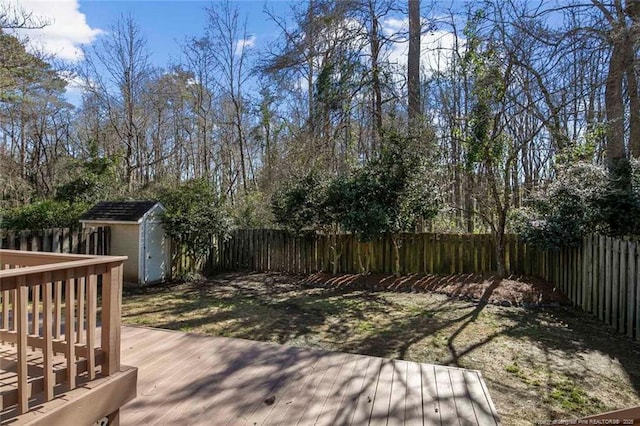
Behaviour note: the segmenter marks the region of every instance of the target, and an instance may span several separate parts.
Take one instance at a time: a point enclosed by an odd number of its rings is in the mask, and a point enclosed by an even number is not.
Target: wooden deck
[[[284,346],[244,340],[190,334],[149,328],[124,326],[122,330],[122,364],[139,367],[137,398],[122,408],[121,423],[127,425],[149,424],[258,425],[266,424],[303,425],[357,425],[370,424],[409,425],[498,424],[498,416],[481,375],[476,371],[358,355]]]

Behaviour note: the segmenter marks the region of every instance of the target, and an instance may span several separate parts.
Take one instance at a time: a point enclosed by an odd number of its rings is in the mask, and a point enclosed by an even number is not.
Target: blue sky
[[[177,59],[180,52],[179,44],[187,37],[201,35],[205,28],[207,18],[205,8],[218,6],[220,1],[135,0],[121,1],[91,0],[0,0],[1,4],[9,4],[30,13],[35,17],[45,19],[49,25],[40,30],[19,30],[17,34],[29,38],[32,46],[56,55],[60,59],[73,63],[82,60],[81,46],[93,46],[122,15],[132,15],[146,38],[154,65],[163,66],[167,65],[171,59]],[[255,45],[258,49],[274,41],[278,35],[278,30],[275,24],[269,20],[264,12],[265,6],[279,17],[290,17],[291,6],[300,2],[280,0],[231,0],[232,6],[238,8],[242,19],[246,18],[248,34],[255,36]]]
[[[131,13],[141,28],[148,41],[148,46],[152,54],[152,62],[158,66],[165,66],[173,59],[177,59],[180,54],[179,44],[187,37],[201,35],[206,25],[206,7],[214,7],[219,2],[200,1],[95,1],[80,1],[80,12],[84,14],[90,27],[106,30],[122,15]],[[282,1],[238,1],[232,2],[240,10],[240,16],[246,16],[248,33],[256,37],[256,47],[260,47],[272,42],[277,36],[276,28],[267,18],[263,11],[265,6],[273,10],[280,16],[287,16],[292,2]]]
[[[108,36],[110,29],[121,16],[131,14],[146,39],[152,65],[165,68],[180,60],[180,44],[187,38],[204,34],[207,21],[206,8],[219,6],[220,1],[134,0],[107,1],[103,0],[0,0],[1,4],[10,4],[31,14],[35,17],[46,20],[48,25],[44,29],[16,31],[20,37],[28,37],[31,48],[52,54],[72,67],[83,59],[82,49],[99,45],[100,38]],[[238,8],[241,19],[246,19],[248,36],[252,37],[256,51],[272,43],[278,38],[279,30],[264,12],[265,7],[272,11],[276,17],[288,18],[291,14],[291,6],[300,2],[280,0],[231,0],[232,6]],[[71,79],[67,91],[67,99],[77,106],[81,99],[81,87]]]

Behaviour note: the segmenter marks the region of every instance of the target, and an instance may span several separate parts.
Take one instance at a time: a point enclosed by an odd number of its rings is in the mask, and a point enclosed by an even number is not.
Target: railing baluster
[[[18,396],[18,410],[21,415],[28,411],[28,379],[27,356],[27,335],[28,331],[27,327],[28,305],[28,289],[26,286],[26,277],[21,275],[18,279],[18,287],[15,300],[17,302],[14,308],[14,325],[17,325],[17,362]]]
[[[10,321],[11,325],[10,330],[15,332],[17,331],[16,312],[16,294],[17,290],[13,289],[14,290],[10,290],[10,296],[9,298],[11,307],[10,308],[10,317],[11,317]]]
[[[8,291],[2,291],[0,294],[2,310],[2,315],[0,318],[1,322],[0,330],[8,330]],[[0,269],[10,269],[12,265],[8,264],[3,264],[5,265],[0,264]],[[0,343],[3,341],[0,337]]]
[[[53,376],[53,368],[52,321],[52,285],[51,272],[44,273],[43,294],[43,336],[44,340],[43,353],[43,366],[44,382],[45,400],[49,401],[53,399],[54,393],[55,380]]]
[[[84,330],[85,332],[84,320],[85,322],[85,277],[80,277],[76,279],[78,289],[77,302],[77,330],[76,339],[77,343],[84,343],[85,337]]]
[[[97,301],[97,276],[95,273],[95,268],[91,265],[88,269],[87,290],[87,326],[86,331],[87,349],[88,353],[87,358],[87,362],[89,379],[92,380],[95,378],[95,337],[96,323]]]
[[[54,324],[54,338],[58,340],[61,338],[61,333],[62,327],[61,320],[62,316],[61,312],[62,306],[62,282],[58,280],[55,284],[55,288],[54,301],[55,305]]]
[[[2,290],[2,329],[9,331],[9,292],[8,290],[4,290],[3,292]]]
[[[32,327],[31,334],[36,335],[40,335],[40,317],[39,313],[40,303],[40,285],[36,285],[32,287],[32,323],[31,321]]]
[[[74,274],[73,268],[72,269],[67,270],[67,276],[65,290],[65,339],[67,346],[67,351],[66,355],[67,361],[67,378],[68,388],[71,389],[75,388],[76,378],[75,341],[75,311],[74,307],[75,293],[73,278]]]

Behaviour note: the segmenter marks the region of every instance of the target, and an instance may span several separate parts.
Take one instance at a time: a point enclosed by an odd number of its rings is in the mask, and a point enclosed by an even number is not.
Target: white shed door
[[[169,255],[168,257],[168,247],[162,223],[148,221],[145,226],[145,236],[143,256],[144,256],[144,283],[151,283],[165,280],[167,276]]]

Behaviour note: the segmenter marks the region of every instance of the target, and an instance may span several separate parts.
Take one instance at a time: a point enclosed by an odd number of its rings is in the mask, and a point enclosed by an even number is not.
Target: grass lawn
[[[537,421],[566,418],[640,405],[640,344],[615,334],[607,327],[587,314],[563,307],[531,310],[473,303],[449,298],[441,294],[350,291],[332,288],[308,288],[300,278],[273,274],[224,274],[205,281],[126,291],[123,297],[123,319],[124,323],[325,349],[476,369],[482,372],[504,425],[532,424]]]

